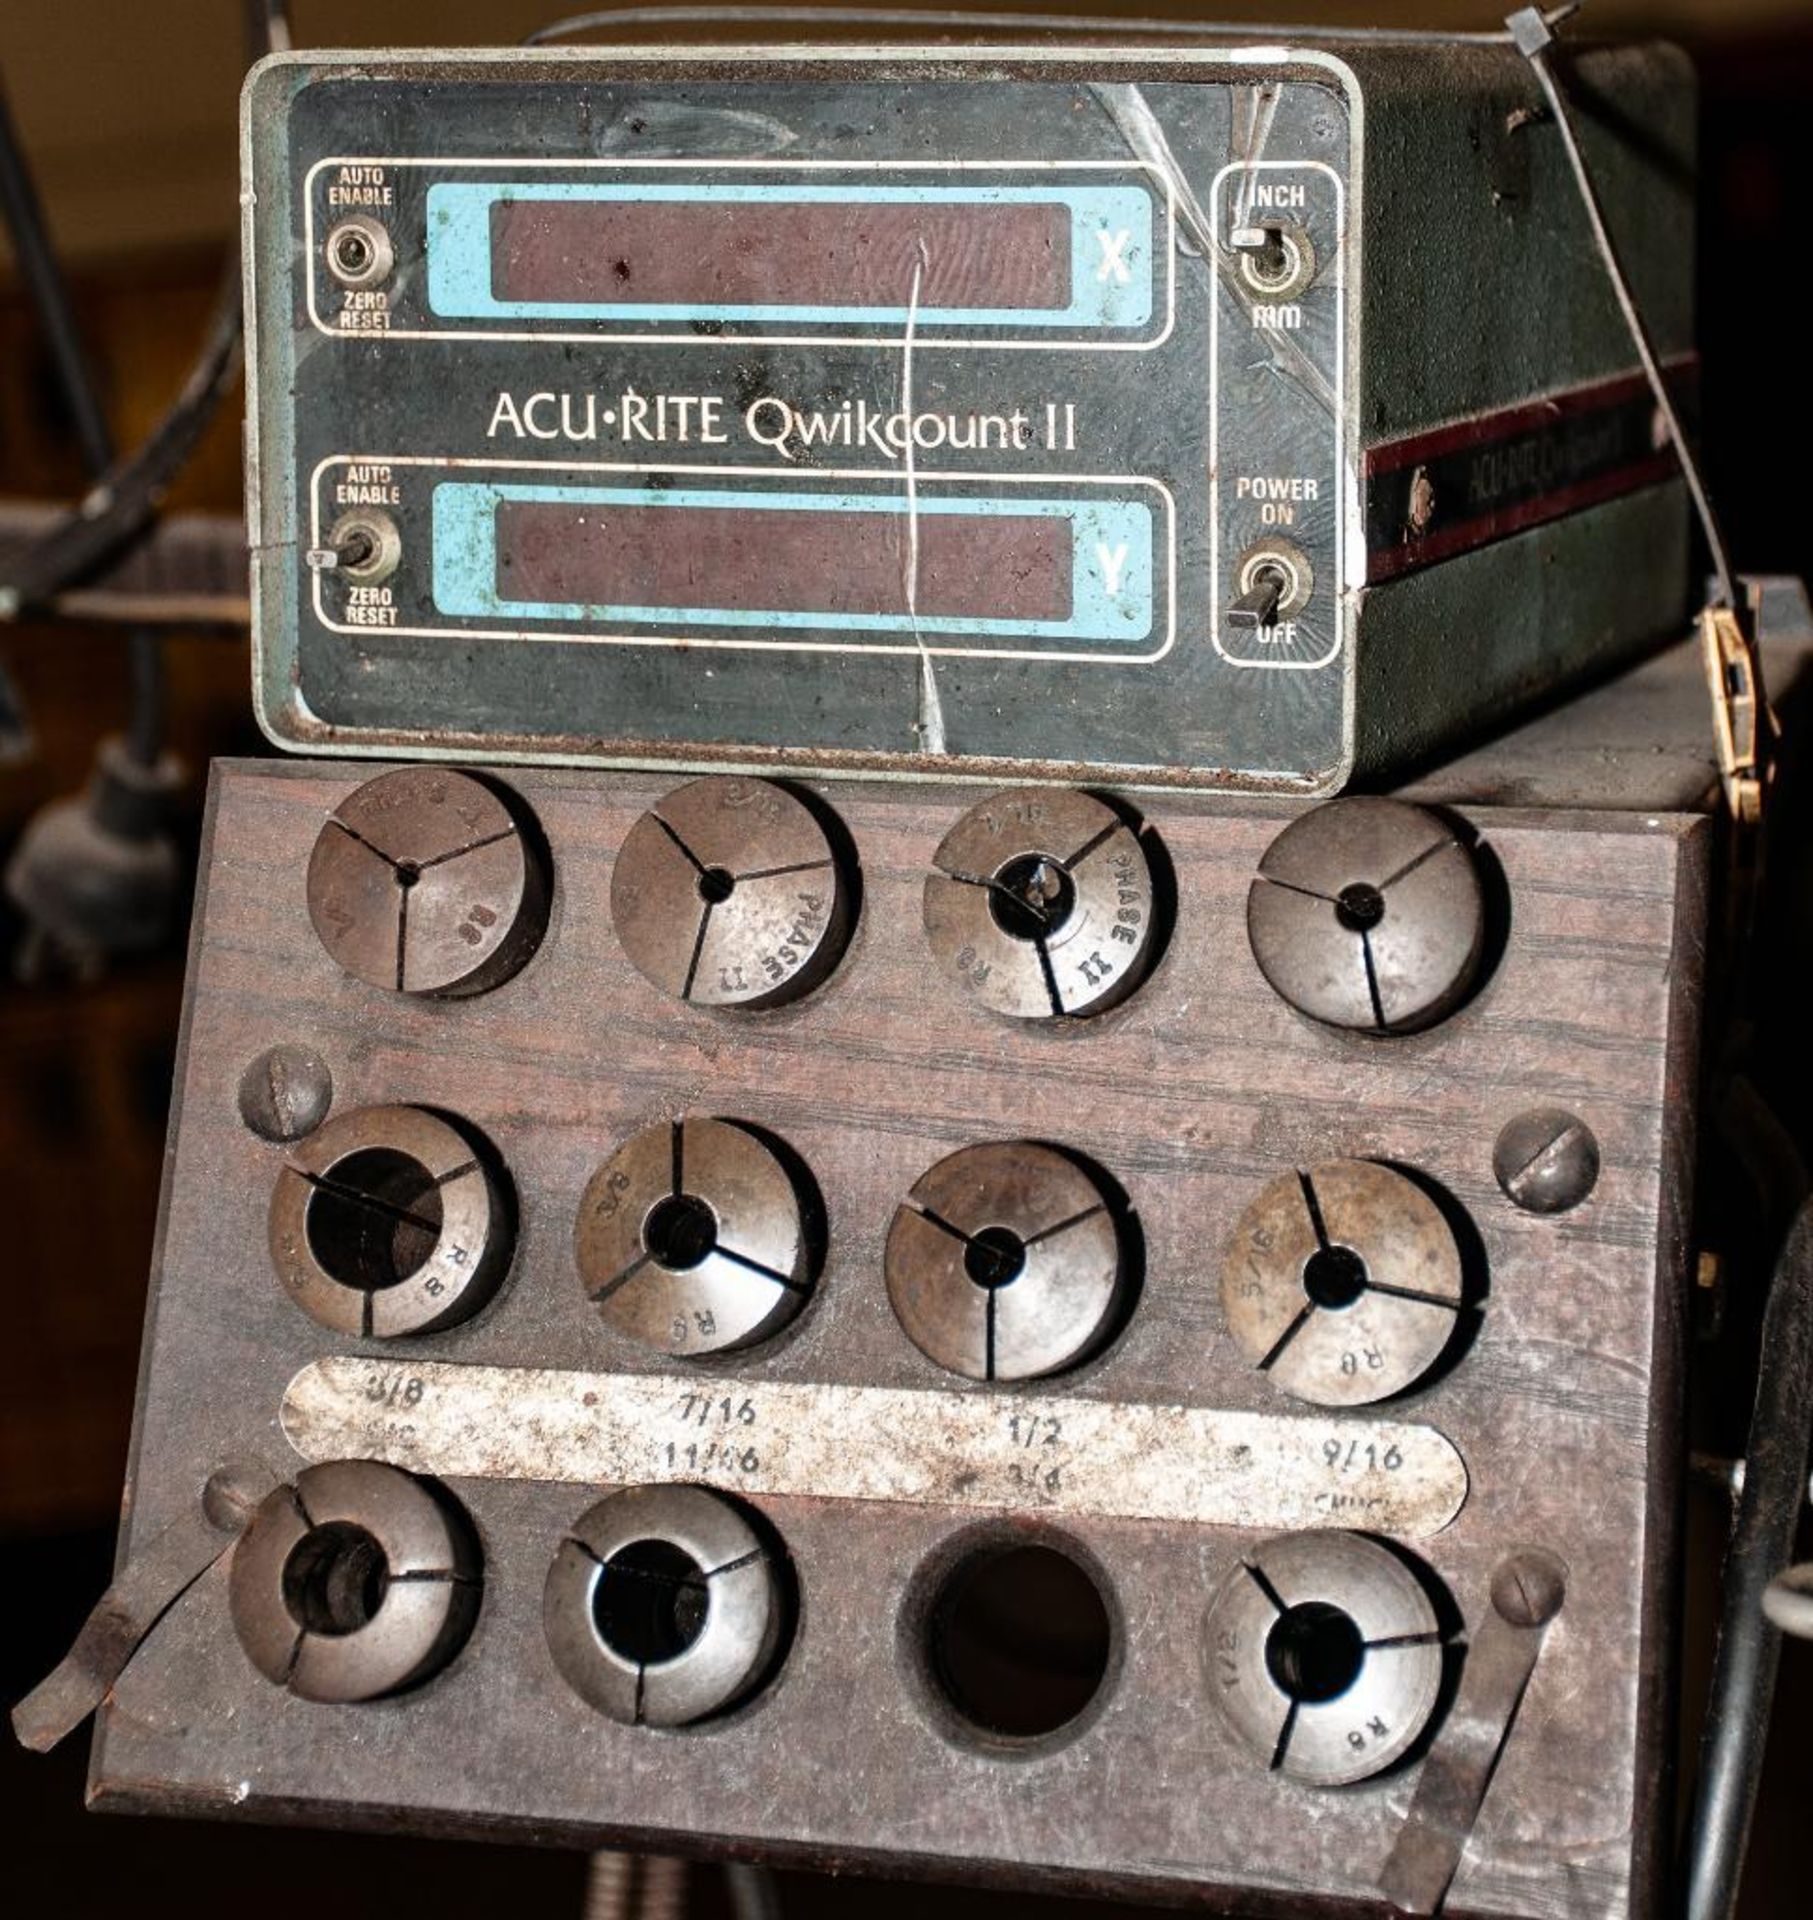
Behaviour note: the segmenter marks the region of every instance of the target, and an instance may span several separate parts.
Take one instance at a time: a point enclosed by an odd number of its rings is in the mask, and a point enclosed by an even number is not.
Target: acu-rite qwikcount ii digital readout
[[[1513,42],[1395,37],[1211,48],[1145,33],[1051,46],[367,54],[268,60],[246,93],[256,681],[266,729],[310,758],[220,764],[210,794],[118,1583],[22,1718],[43,1745],[100,1703],[90,1794],[98,1806],[492,1837],[1263,1911],[1508,1920],[1659,1920],[1669,1845],[1693,1134],[1715,850],[1700,657],[1687,649],[1397,792],[1301,798],[1384,774],[1675,629],[1689,585],[1683,489],[1562,149],[1573,119],[1669,378],[1691,379],[1691,83],[1665,49],[1565,49],[1566,120]]]
[[[1557,152],[1527,137],[1531,77],[1510,47],[1284,49],[1117,44],[1113,49],[301,56],[266,62],[247,90],[248,248],[253,319],[254,590],[260,714],[290,748],[709,767],[747,764],[1324,791],[1433,747],[1670,630],[1686,603],[1683,495]],[[1580,57],[1587,94],[1647,129],[1638,147],[1609,113],[1586,130],[1610,213],[1665,355],[1682,370],[1690,348],[1691,88],[1672,55],[1629,47]]]

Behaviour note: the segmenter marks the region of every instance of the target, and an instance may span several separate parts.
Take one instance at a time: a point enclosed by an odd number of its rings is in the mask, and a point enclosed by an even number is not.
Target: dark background
[[[7,970],[19,923],[0,905],[0,1208],[5,1277],[0,1314],[0,1703],[18,1698],[60,1655],[107,1578],[123,1471],[181,989],[180,950],[119,967],[96,985],[15,986]],[[140,437],[178,387],[235,222],[239,13],[231,0],[12,0],[0,10],[0,71],[33,160],[122,445]],[[1703,210],[1699,266],[1705,455],[1740,567],[1813,573],[1806,458],[1813,441],[1813,368],[1797,316],[1813,177],[1813,8],[1804,0],[1706,0],[1665,10],[1638,0],[1593,0],[1587,19],[1602,31],[1663,33],[1690,46],[1702,78]],[[580,1914],[585,1864],[574,1855],[87,1816],[80,1811],[86,1737],[41,1760],[0,1741],[0,1821],[9,1831],[0,1883],[12,1911],[77,1919],[119,1911],[353,1919],[427,1909],[443,1920],[497,1911]],[[85,780],[96,740],[125,717],[123,650],[118,635],[67,626],[0,628],[0,650],[36,725],[36,757],[0,773],[0,865],[35,810]],[[0,241],[0,495],[74,498],[83,482],[49,366]],[[1792,1644],[1745,1902],[1745,1920],[1790,1920],[1810,1910],[1797,1854],[1813,1770],[1795,1748],[1813,1686],[1813,1649]],[[557,10],[533,0],[293,0],[298,45],[510,42]],[[192,833],[208,758],[261,749],[249,715],[244,641],[178,635],[168,648],[173,742],[190,768],[184,823]],[[1031,1908],[1031,1900],[786,1877],[789,1915],[828,1914],[851,1903],[906,1914],[934,1899],[955,1919]],[[1215,7],[1218,17],[1476,28],[1496,26],[1498,7],[1454,0],[1345,6],[1277,3]],[[216,424],[172,504],[238,509],[238,400]],[[1716,1578],[1720,1509],[1697,1494],[1689,1687],[1704,1663],[1704,1615]],[[698,1871],[693,1912],[722,1910],[715,1874]]]

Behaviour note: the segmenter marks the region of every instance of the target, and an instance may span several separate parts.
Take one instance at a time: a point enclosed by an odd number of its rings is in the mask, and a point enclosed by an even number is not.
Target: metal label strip
[[[1369,448],[1364,458],[1368,584],[1390,580],[1676,477],[1680,469],[1673,449],[1658,434],[1656,407],[1647,382],[1640,372],[1582,386]],[[1686,354],[1667,363],[1668,380],[1683,402],[1691,402],[1699,376],[1697,356]]]
[[[598,1485],[704,1481],[737,1492],[1189,1523],[1274,1531],[1333,1524],[1416,1538],[1437,1533],[1456,1517],[1468,1493],[1467,1469],[1456,1447],[1435,1428],[1419,1424],[1121,1403],[1022,1393],[965,1393],[663,1375],[627,1375],[335,1357],[313,1361],[290,1380],[280,1412],[285,1436],[304,1459],[372,1458],[434,1476]]]

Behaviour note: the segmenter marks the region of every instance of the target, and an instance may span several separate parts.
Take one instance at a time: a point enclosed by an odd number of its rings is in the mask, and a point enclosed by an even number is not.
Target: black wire
[[[29,547],[12,556],[9,571],[0,581],[7,611],[15,615],[43,609],[60,593],[96,572],[144,533],[180,469],[186,463],[237,373],[240,330],[240,283],[236,254],[223,280],[200,353],[178,399],[144,443],[130,455],[110,466],[83,500]]]
[[[0,74],[0,207],[13,247],[20,277],[37,313],[69,410],[75,438],[90,478],[105,470],[113,458],[114,448],[91,365],[77,326],[67,284],[55,255],[37,190],[18,135],[4,79]]]
[[[1727,1920],[1735,1908],[1769,1729],[1782,1635],[1763,1612],[1763,1591],[1792,1558],[1813,1437],[1813,1200],[1798,1213],[1777,1264],[1765,1309],[1757,1389],[1736,1519],[1723,1573],[1722,1609],[1686,1861],[1686,1920]]]
[[[524,46],[539,46],[594,30],[711,24],[725,27],[794,25],[852,27],[904,27],[957,31],[1026,31],[1055,33],[1160,34],[1197,38],[1360,42],[1370,44],[1507,44],[1512,36],[1503,30],[1472,33],[1331,26],[1280,26],[1270,23],[1227,23],[1120,17],[1114,14],[980,12],[948,9],[774,5],[643,5],[631,0],[626,5],[601,7],[552,22],[525,37]],[[1553,17],[1572,12],[1572,5],[1551,9]]]
[[[94,369],[80,334],[67,283],[52,245],[41,201],[16,126],[4,84],[0,80],[0,213],[11,237],[19,273],[43,331],[68,409],[87,477],[95,481],[112,465],[115,451]],[[165,673],[161,640],[155,632],[140,627],[128,633],[129,700],[125,747],[138,765],[155,765],[162,751],[165,706]]]
[[[167,674],[161,636],[155,628],[135,627],[128,633],[129,718],[124,742],[130,758],[140,766],[155,767],[161,759],[165,736],[167,708]]]
[[[6,573],[0,576],[0,615],[12,616],[43,609],[60,593],[98,571],[144,534],[179,471],[187,462],[238,372],[242,319],[240,265],[234,249],[198,354],[179,396],[141,446],[125,458],[111,463],[83,501],[29,546],[10,556]],[[289,45],[283,0],[246,0],[247,39],[254,56]]]
[[[777,1882],[773,1874],[765,1867],[734,1863],[725,1865],[724,1873],[734,1920],[781,1920],[782,1909]]]

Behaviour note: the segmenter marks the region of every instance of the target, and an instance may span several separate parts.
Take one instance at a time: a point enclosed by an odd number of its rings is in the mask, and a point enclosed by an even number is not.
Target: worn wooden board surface
[[[581,1297],[569,1250],[576,1199],[599,1160],[636,1127],[685,1112],[741,1116],[781,1133],[813,1167],[831,1216],[831,1255],[812,1305],[773,1345],[716,1365],[781,1381],[969,1392],[1060,1415],[1067,1398],[1294,1413],[1224,1332],[1216,1287],[1221,1249],[1251,1195],[1283,1170],[1346,1154],[1415,1164],[1467,1207],[1484,1246],[1490,1283],[1480,1334],[1447,1375],[1380,1412],[1438,1428],[1462,1453],[1472,1491],[1454,1524],[1417,1544],[1467,1620],[1479,1618],[1491,1565],[1508,1544],[1543,1543],[1568,1560],[1572,1583],[1456,1887],[1453,1911],[1543,1920],[1625,1914],[1647,1889],[1663,1743],[1686,1176],[1706,826],[1675,816],[1473,814],[1510,887],[1509,946],[1476,1002],[1428,1036],[1375,1044],[1314,1031],[1271,995],[1246,951],[1244,891],[1280,816],[1182,801],[1150,807],[1178,878],[1179,924],[1155,976],[1114,1014],[1068,1031],[1005,1024],[963,1003],[926,960],[917,899],[931,853],[968,796],[896,786],[831,791],[864,860],[865,912],[847,959],[826,987],[799,1006],[749,1018],[694,1012],[665,1001],[620,956],[607,908],[612,848],[666,784],[632,776],[519,775],[553,848],[558,884],[550,938],[517,981],[470,1004],[402,1003],[339,975],[308,928],[302,874],[317,826],[366,769],[224,763],[217,771],[131,1487],[131,1535],[161,1527],[228,1455],[295,1466],[277,1415],[292,1376],[323,1355],[380,1350],[325,1334],[280,1295],[264,1252],[264,1213],[281,1152],[242,1128],[233,1095],[245,1062],[278,1039],[309,1042],[333,1067],[337,1109],[399,1098],[462,1112],[501,1148],[521,1200],[519,1250],[500,1296],[465,1327],[383,1348],[385,1358],[660,1374],[673,1366],[610,1335]],[[193,1588],[128,1672],[103,1720],[93,1773],[99,1803],[700,1848],[1303,1911],[1311,1900],[1368,1899],[1414,1784],[1414,1770],[1334,1793],[1268,1778],[1212,1713],[1200,1634],[1208,1603],[1252,1537],[1235,1528],[1071,1514],[1058,1523],[1106,1571],[1119,1645],[1107,1687],[1072,1739],[1034,1756],[994,1756],[949,1737],[901,1611],[917,1568],[958,1533],[1053,1524],[1049,1519],[789,1495],[759,1501],[792,1551],[805,1606],[777,1683],[732,1720],[677,1735],[607,1725],[564,1688],[540,1636],[541,1580],[557,1537],[592,1497],[584,1487],[455,1480],[482,1533],[490,1572],[479,1628],[455,1666],[419,1694],[370,1707],[311,1707],[270,1688],[241,1657],[226,1620],[224,1568]],[[1116,1344],[1077,1373],[1022,1389],[963,1388],[905,1341],[882,1288],[881,1245],[894,1205],[935,1158],[970,1141],[1031,1136],[1071,1143],[1123,1183],[1146,1238],[1147,1281]],[[1598,1133],[1606,1171],[1589,1204],[1557,1221],[1518,1214],[1492,1183],[1491,1144],[1505,1119],[1537,1102],[1572,1106]]]

